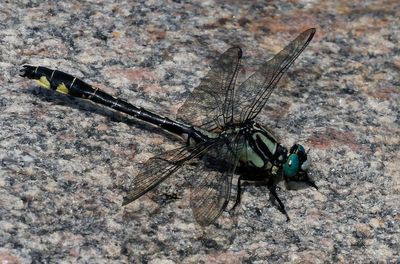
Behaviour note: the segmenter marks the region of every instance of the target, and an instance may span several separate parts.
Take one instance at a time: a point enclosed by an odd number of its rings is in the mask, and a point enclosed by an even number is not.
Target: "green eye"
[[[288,159],[284,165],[283,168],[283,172],[286,177],[292,177],[296,175],[298,171],[300,166],[299,159],[297,154],[292,154],[290,155],[289,155]]]
[[[303,146],[299,144],[297,144],[298,148],[298,150],[296,151],[303,153],[305,153],[305,150]]]

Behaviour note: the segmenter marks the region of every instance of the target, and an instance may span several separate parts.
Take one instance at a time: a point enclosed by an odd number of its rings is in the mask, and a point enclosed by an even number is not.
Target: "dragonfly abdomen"
[[[36,66],[24,65],[21,71],[21,76],[37,80],[38,84],[42,87],[53,90],[57,92],[89,100],[122,112],[139,119],[158,126],[172,133],[179,135],[188,134],[197,141],[203,141],[205,140],[202,134],[197,132],[190,126],[153,113],[140,107],[137,107],[119,98],[113,96],[99,89],[88,84],[80,79],[62,71],[54,70],[40,66]]]

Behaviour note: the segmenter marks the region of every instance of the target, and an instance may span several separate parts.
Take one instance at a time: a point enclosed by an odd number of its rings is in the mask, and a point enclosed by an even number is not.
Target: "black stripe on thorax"
[[[264,162],[266,165],[270,160],[273,164],[274,163],[275,153],[272,153],[259,134],[261,134],[274,144],[276,145],[277,143],[273,137],[272,137],[262,129],[255,125],[249,138],[249,143],[251,147]]]

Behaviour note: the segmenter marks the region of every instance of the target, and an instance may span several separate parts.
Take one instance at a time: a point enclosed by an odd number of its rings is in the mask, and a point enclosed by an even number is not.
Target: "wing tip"
[[[145,193],[135,193],[133,194],[128,195],[124,197],[123,196],[123,200],[121,205],[124,206],[129,204],[137,199],[143,195]]]
[[[307,43],[311,41],[314,36],[316,32],[316,28],[310,28],[306,30],[302,33],[306,33],[307,32],[309,36],[308,37],[307,41],[306,41]]]
[[[123,200],[121,206],[125,206],[133,201],[133,200],[126,198],[128,197],[123,197]]]
[[[241,59],[243,55],[243,51],[241,47],[237,45],[233,45],[235,46],[231,46],[230,49],[229,47],[227,51],[234,50],[236,51],[237,49],[237,53],[238,59]]]

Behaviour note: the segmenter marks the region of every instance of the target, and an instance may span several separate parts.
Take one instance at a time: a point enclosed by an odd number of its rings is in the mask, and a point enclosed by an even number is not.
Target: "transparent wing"
[[[135,200],[155,187],[170,176],[180,168],[188,161],[202,154],[210,145],[206,142],[205,143],[199,144],[193,147],[187,147],[187,146],[171,150],[150,159],[144,164],[143,168],[138,175],[135,176],[132,183],[133,187],[132,189],[123,200],[123,206]]]
[[[257,72],[252,75],[245,81],[241,84],[235,92],[234,105],[235,103],[234,121],[237,122],[254,119],[261,110],[267,101],[270,95],[285,72],[302,52],[312,39],[316,31],[314,28],[310,28],[302,33],[281,51],[270,60],[264,63]]]
[[[178,111],[177,117],[184,122],[209,130],[220,128],[228,121],[232,118],[233,112],[233,104],[234,88],[240,64],[240,60],[242,55],[242,50],[238,47],[232,47],[223,53],[218,60],[214,62],[209,72],[201,81],[200,85],[195,88],[185,102]]]
[[[229,138],[221,139],[207,150],[207,154],[203,156],[201,165],[198,168],[198,177],[193,179],[191,192],[190,203],[196,221],[203,226],[208,225],[215,221],[226,207],[229,201],[231,191],[233,174],[238,163],[240,154],[245,142],[243,136],[236,134]]]

